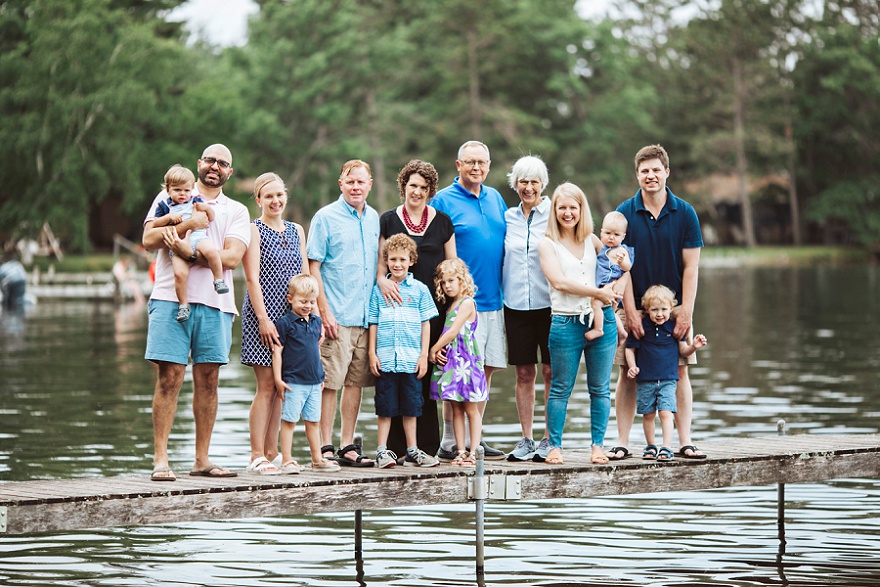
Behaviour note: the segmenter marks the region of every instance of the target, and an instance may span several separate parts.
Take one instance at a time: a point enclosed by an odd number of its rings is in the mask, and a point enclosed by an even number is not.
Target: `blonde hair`
[[[582,243],[593,233],[593,222],[589,205],[583,192],[579,187],[572,183],[567,182],[560,185],[554,190],[551,201],[551,212],[547,227],[547,236],[556,242],[560,242],[562,231],[556,213],[556,208],[559,198],[566,197],[570,198],[576,201],[580,207],[580,218],[574,230],[574,238],[577,243]]]
[[[446,259],[435,268],[434,281],[436,297],[439,302],[445,304],[447,299],[442,287],[443,280],[453,277],[457,277],[461,285],[460,293],[462,296],[473,297],[476,293],[477,288],[469,271],[465,263],[460,258]]]
[[[195,176],[191,170],[179,164],[175,164],[165,173],[163,186],[166,190],[173,186],[189,184],[195,184]]]
[[[299,295],[309,298],[315,298],[318,294],[318,283],[316,279],[310,275],[306,274],[299,274],[291,278],[288,285],[288,294],[292,296]]]
[[[266,172],[257,177],[254,182],[253,191],[253,195],[255,199],[259,197],[262,189],[271,183],[278,181],[280,183],[284,192],[287,193],[287,188],[284,182],[279,175],[273,172]]]
[[[372,174],[371,169],[368,163],[358,159],[354,159],[348,161],[344,163],[341,169],[340,175],[340,179],[348,175],[355,169],[359,167],[364,167],[367,173],[371,178]]]
[[[628,226],[628,222],[626,216],[621,213],[616,211],[610,212],[603,218],[602,229],[617,227],[621,227],[625,233]]]
[[[641,301],[641,305],[644,310],[648,310],[652,302],[668,302],[671,308],[675,307],[678,303],[675,297],[675,293],[664,285],[655,285],[648,288],[643,295]]]
[[[416,263],[418,259],[418,253],[417,246],[414,240],[405,234],[399,233],[388,238],[385,242],[383,248],[383,258],[387,261],[390,251],[403,251],[409,254],[411,265]]]

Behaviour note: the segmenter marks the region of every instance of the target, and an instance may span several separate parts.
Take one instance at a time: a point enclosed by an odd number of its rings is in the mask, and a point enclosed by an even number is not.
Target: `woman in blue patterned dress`
[[[300,225],[284,220],[283,215],[288,198],[286,186],[277,174],[269,172],[261,175],[254,181],[254,197],[261,210],[261,216],[253,221],[251,227],[251,243],[243,259],[247,288],[242,311],[242,341],[241,364],[253,366],[258,386],[249,414],[251,454],[248,470],[265,475],[277,475],[282,471],[272,462],[278,454],[278,437],[280,424],[281,398],[276,391],[272,367],[272,346],[280,344],[274,322],[289,309],[286,297],[289,280],[296,275],[309,272],[306,260],[304,231]]]

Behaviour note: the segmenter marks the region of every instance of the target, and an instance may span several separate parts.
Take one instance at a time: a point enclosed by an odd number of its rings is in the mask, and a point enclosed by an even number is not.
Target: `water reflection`
[[[824,484],[786,485],[786,542],[783,557],[777,537],[776,486],[565,501],[491,504],[486,505],[487,584],[596,585],[880,585],[880,484],[875,480],[843,480]],[[359,585],[474,585],[473,505],[455,504],[364,513],[362,566],[353,560],[353,513],[73,532],[60,535],[0,538],[0,585]],[[776,434],[776,420],[786,418],[791,433],[876,432],[880,403],[876,374],[880,291],[875,267],[702,270],[696,323],[712,340],[693,370],[695,439]],[[0,365],[0,471],[1,480],[94,476],[149,472],[152,452],[150,405],[155,376],[152,366],[142,359],[147,324],[144,306],[68,303],[38,305],[11,331],[3,320]],[[221,369],[220,406],[211,457],[225,466],[242,467],[247,463],[247,415],[253,392],[253,372],[235,362]],[[519,439],[511,371],[499,374],[487,414],[486,434],[491,444],[510,448]],[[190,377],[188,373],[170,442],[173,467],[187,471],[193,455]],[[589,396],[581,378],[571,399],[567,443],[582,447],[589,443]],[[375,444],[375,415],[367,392],[360,426],[367,448]],[[298,434],[295,458],[308,458],[304,439]],[[843,305],[837,291],[851,292]]]

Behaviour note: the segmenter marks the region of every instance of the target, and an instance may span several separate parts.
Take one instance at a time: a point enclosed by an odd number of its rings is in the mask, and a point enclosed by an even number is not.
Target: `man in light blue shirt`
[[[429,204],[435,208],[446,213],[453,221],[458,256],[466,263],[477,287],[475,299],[478,312],[477,341],[484,360],[484,369],[488,385],[494,372],[507,367],[507,348],[503,316],[502,277],[502,264],[504,248],[506,203],[496,189],[484,185],[491,163],[488,146],[478,141],[467,141],[459,148],[456,166],[459,174],[451,185],[439,191]],[[439,454],[444,462],[455,457],[451,410],[444,401],[444,432]],[[483,443],[486,458],[490,460],[504,459],[504,453]]]
[[[324,457],[333,457],[335,449],[332,442],[338,390],[343,389],[340,408],[341,418],[341,447],[337,454],[339,464],[347,466],[373,466],[373,461],[361,455],[361,447],[353,443],[354,433],[361,402],[362,387],[374,385],[374,379],[370,371],[368,353],[368,318],[370,294],[375,281],[378,257],[379,219],[377,212],[365,202],[373,184],[369,164],[359,160],[350,160],[343,165],[339,181],[342,194],[338,200],[320,209],[312,219],[307,242],[307,251],[310,272],[319,282],[318,310],[323,323],[325,337],[321,354],[326,377],[322,398],[321,431]]]

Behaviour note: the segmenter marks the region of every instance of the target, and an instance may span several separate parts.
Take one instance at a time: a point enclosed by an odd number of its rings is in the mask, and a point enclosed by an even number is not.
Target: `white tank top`
[[[596,267],[597,259],[596,252],[592,243],[592,239],[588,237],[584,242],[584,251],[581,259],[576,258],[563,244],[552,239],[550,240],[554,247],[563,275],[568,279],[573,280],[591,287],[596,287]],[[586,315],[591,314],[591,297],[583,297],[564,293],[552,287],[550,288],[551,310],[552,314],[569,315]]]

